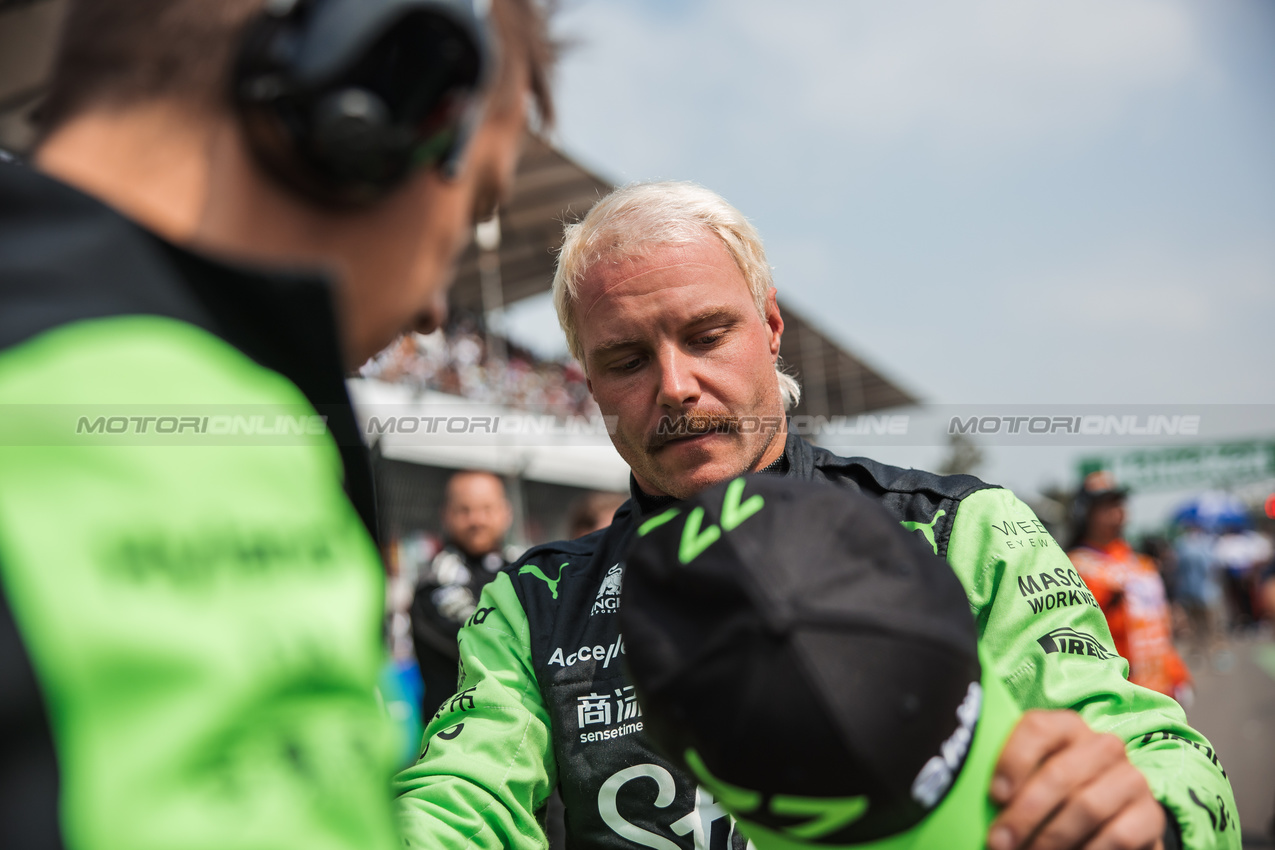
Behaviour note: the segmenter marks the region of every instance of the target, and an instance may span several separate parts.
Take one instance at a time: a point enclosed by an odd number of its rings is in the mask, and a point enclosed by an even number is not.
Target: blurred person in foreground
[[[459,631],[462,677],[459,691],[428,729],[421,761],[397,777],[401,825],[412,846],[539,847],[545,842],[538,817],[555,785],[561,789],[570,844],[589,848],[698,848],[745,845],[713,793],[651,744],[623,661],[628,647],[617,622],[626,550],[635,535],[680,515],[680,500],[748,471],[832,484],[867,495],[953,569],[974,615],[981,652],[1024,713],[996,762],[991,798],[1004,806],[987,835],[992,850],[1033,847],[1190,848],[1239,847],[1234,811],[1233,794],[1212,750],[1171,699],[1128,682],[1101,613],[1064,555],[1029,509],[1010,493],[967,475],[940,476],[832,454],[790,433],[784,411],[796,403],[798,385],[778,367],[783,324],[760,237],[743,216],[716,194],[691,184],[665,183],[623,187],[602,200],[566,232],[553,288],[559,319],[603,415],[616,417],[611,440],[631,468],[630,499],[604,533],[536,547],[484,589],[478,610],[483,620]],[[679,539],[679,559],[685,564],[753,513],[756,504],[736,492],[714,523],[691,511]],[[723,740],[746,755],[749,740]],[[791,695],[778,690],[769,696],[782,705]]]
[[[457,630],[474,614],[481,589],[521,553],[503,543],[512,521],[512,513],[503,482],[491,472],[469,470],[454,473],[445,486],[442,524],[445,537],[444,546],[421,572],[411,607],[413,645],[424,685],[423,718],[428,719],[456,689],[458,652],[456,642]]]
[[[1163,581],[1151,558],[1135,552],[1123,536],[1127,515],[1126,508],[1127,490],[1118,487],[1110,471],[1097,471],[1087,475],[1073,504],[1076,541],[1067,554],[1105,615],[1118,654],[1129,662],[1129,681],[1169,696],[1189,708],[1193,694],[1191,675],[1173,644],[1171,615]]]
[[[605,491],[593,491],[576,498],[568,507],[567,516],[567,539],[575,539],[605,528],[612,523],[615,513],[627,500],[624,495]]]
[[[393,755],[389,725],[376,700],[384,574],[375,545],[369,468],[343,377],[404,330],[437,326],[453,265],[473,229],[510,190],[531,91],[547,117],[549,45],[541,12],[527,0],[494,0],[490,9],[465,2],[318,0],[294,4],[251,0],[85,0],[70,3],[42,117],[42,134],[31,166],[0,165],[0,573],[0,789],[0,844],[6,847],[141,848],[386,848],[398,845],[387,790]]]

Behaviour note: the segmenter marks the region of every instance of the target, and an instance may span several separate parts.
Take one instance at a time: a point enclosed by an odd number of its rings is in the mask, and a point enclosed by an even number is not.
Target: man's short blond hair
[[[595,204],[581,221],[566,226],[552,289],[555,308],[571,354],[587,369],[573,312],[580,283],[589,270],[600,263],[616,263],[646,256],[653,248],[697,243],[711,236],[719,239],[739,268],[745,280],[759,315],[765,320],[767,296],[774,280],[760,237],[753,225],[720,195],[691,182],[671,182],[636,183],[615,190]],[[800,384],[776,363],[776,371],[786,410],[795,407],[800,398]]]

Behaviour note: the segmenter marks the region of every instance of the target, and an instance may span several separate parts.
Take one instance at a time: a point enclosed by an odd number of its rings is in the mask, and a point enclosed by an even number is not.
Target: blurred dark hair
[[[1094,509],[1100,504],[1127,501],[1127,495],[1123,492],[1101,492],[1094,495],[1081,490],[1073,499],[1070,511],[1068,540],[1065,550],[1069,551],[1080,546],[1087,538],[1089,530],[1089,522]]]
[[[508,497],[504,479],[499,475],[488,470],[473,468],[458,470],[448,477],[443,489],[443,506],[445,510],[449,506],[453,495],[453,485],[462,479],[479,477],[491,479],[499,486],[502,495],[506,500]]]
[[[264,5],[266,0],[69,0],[47,94],[36,116],[41,140],[89,108],[123,108],[149,100],[169,98],[183,100],[198,108],[224,108],[228,105],[229,71],[240,34],[246,24]],[[550,80],[559,45],[549,37],[548,20],[554,7],[544,0],[492,0],[492,16],[499,41],[500,66],[493,98],[494,111],[505,111],[522,92],[516,83],[524,72],[542,125],[551,125],[555,116]]]
[[[568,539],[574,539],[601,527],[609,525],[616,510],[626,501],[627,497],[618,493],[599,491],[595,491],[584,494],[572,501],[567,512]]]

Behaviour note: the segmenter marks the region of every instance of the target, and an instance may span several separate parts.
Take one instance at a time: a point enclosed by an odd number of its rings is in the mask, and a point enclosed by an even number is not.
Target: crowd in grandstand
[[[364,377],[405,384],[421,392],[434,391],[478,401],[549,413],[560,416],[594,416],[598,408],[589,393],[585,375],[573,359],[547,360],[488,330],[479,316],[462,312],[453,317],[444,329],[428,335],[406,334],[362,367],[360,374]]]

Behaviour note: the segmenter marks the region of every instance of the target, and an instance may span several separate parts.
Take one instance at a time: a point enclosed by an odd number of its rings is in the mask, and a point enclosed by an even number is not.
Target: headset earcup
[[[486,13],[467,0],[299,0],[289,6],[270,7],[246,28],[234,74],[233,94],[248,140],[260,162],[285,183],[314,200],[344,207],[369,203],[402,185],[412,169],[433,165],[448,177],[463,151],[478,109],[473,108],[491,68]],[[466,109],[451,108],[466,97],[471,101]]]
[[[360,88],[348,87],[325,95],[314,105],[311,117],[311,143],[314,156],[337,176],[379,182],[387,177],[391,168],[385,157],[392,154],[390,139],[392,118],[386,105],[376,94]]]

